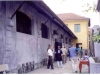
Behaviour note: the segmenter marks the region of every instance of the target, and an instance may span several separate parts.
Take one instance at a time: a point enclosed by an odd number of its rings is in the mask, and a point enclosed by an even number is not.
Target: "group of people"
[[[55,52],[54,52],[53,47],[52,49],[51,45],[49,45],[47,50],[48,56],[48,60],[47,69],[49,69],[51,65],[51,69],[54,69],[53,64],[53,59],[52,61],[54,53],[55,55],[56,59],[58,67],[58,68],[62,68],[62,62],[63,64],[66,63],[66,56],[67,52],[66,47],[65,49],[63,45],[61,49],[59,45],[58,48]]]
[[[48,51],[47,49],[48,56],[48,60],[47,69],[49,69],[51,65],[51,69],[54,69],[53,64],[53,55],[56,55],[56,59],[58,67],[58,68],[62,68],[62,63],[65,64],[67,59],[68,54],[72,63],[72,65],[73,71],[77,73],[77,70],[78,64],[77,64],[79,59],[82,58],[83,53],[81,48],[79,47],[76,48],[76,46],[75,48],[73,43],[72,43],[68,50],[67,50],[63,45],[61,49],[59,45],[58,48],[55,52],[53,49],[50,44],[48,47]]]

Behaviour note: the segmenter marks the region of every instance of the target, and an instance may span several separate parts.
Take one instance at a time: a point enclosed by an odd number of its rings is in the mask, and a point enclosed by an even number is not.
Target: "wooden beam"
[[[25,2],[22,2],[22,3],[17,9],[11,17],[10,19],[12,19],[16,13],[22,6]]]
[[[45,25],[47,23],[49,19],[44,23]]]

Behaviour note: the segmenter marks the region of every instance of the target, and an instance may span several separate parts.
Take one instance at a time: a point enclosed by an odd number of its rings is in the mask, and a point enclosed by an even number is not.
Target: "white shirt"
[[[53,51],[50,49],[48,49],[48,55],[53,56]]]
[[[87,55],[83,57],[83,59],[88,61],[89,55],[88,57]]]

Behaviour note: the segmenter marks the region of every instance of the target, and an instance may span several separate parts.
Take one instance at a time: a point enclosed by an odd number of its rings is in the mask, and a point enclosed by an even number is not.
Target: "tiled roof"
[[[90,19],[79,15],[77,15],[73,13],[63,13],[61,14],[57,14],[57,15],[62,21],[73,20],[87,20],[85,19],[89,20]]]

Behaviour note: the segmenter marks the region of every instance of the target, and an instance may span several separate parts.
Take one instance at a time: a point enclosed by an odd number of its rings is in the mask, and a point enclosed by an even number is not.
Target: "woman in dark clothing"
[[[56,52],[56,56],[58,57],[56,57],[58,68],[62,67],[62,49],[61,51],[60,46],[58,46],[58,50]]]

